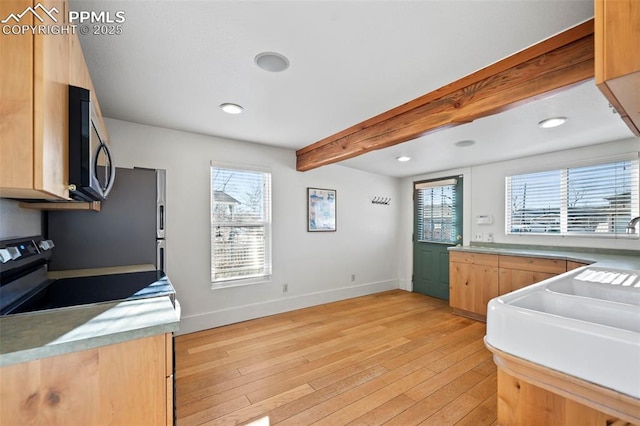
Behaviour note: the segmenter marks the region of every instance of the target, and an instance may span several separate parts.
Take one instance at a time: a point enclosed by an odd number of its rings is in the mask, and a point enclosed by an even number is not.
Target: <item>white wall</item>
[[[509,174],[571,166],[599,160],[605,160],[622,154],[640,151],[640,139],[632,138],[587,147],[471,167],[464,169],[443,171],[402,179],[401,184],[401,196],[402,210],[400,228],[400,265],[399,278],[401,288],[410,289],[410,281],[412,266],[412,246],[410,241],[413,223],[412,208],[412,194],[413,182],[416,181],[460,174],[464,175],[464,244],[468,245],[475,233],[493,233],[495,243],[558,246],[640,250],[640,241],[636,239],[616,239],[523,234],[519,235],[505,235],[505,177]],[[495,221],[490,225],[475,225],[476,215],[492,215]]]
[[[397,225],[399,221],[399,180],[334,165],[302,173],[295,171],[295,151],[147,126],[107,118],[115,162],[120,168],[134,166],[167,169],[167,207],[168,273],[183,309],[183,317],[180,334],[336,300],[397,288],[398,255]],[[273,274],[271,283],[210,290],[210,160],[270,167],[272,171],[273,203]],[[337,233],[307,233],[306,228],[306,187],[337,189]],[[391,206],[373,205],[370,200],[375,196],[392,197]],[[282,294],[282,283],[289,283],[289,293]],[[351,282],[352,273],[357,277]]]
[[[40,211],[31,209],[23,209],[18,206],[18,201],[6,199],[0,199],[0,239],[38,235],[42,233],[42,215]]]

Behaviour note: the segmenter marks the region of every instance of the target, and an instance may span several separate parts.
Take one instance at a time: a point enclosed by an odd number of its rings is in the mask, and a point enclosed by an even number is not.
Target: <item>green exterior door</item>
[[[449,300],[449,260],[448,247],[462,243],[462,176],[414,183],[414,219],[413,260],[413,291],[445,300]]]

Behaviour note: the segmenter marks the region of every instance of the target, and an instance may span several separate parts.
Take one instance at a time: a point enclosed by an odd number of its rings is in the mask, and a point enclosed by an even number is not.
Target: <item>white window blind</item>
[[[456,226],[456,189],[457,179],[448,179],[436,181],[415,183],[415,187],[417,204],[417,237],[418,241],[427,242],[448,243],[455,244],[458,233]]]
[[[629,221],[638,215],[639,206],[638,195],[639,176],[637,159],[511,176],[506,177],[506,233],[511,234],[526,232],[542,234],[571,235],[609,236],[627,235],[626,228]]]
[[[211,169],[211,229],[212,265],[211,270],[212,282],[220,284],[226,281],[270,276],[271,272],[271,176],[269,172],[228,167],[221,167],[214,165]]]

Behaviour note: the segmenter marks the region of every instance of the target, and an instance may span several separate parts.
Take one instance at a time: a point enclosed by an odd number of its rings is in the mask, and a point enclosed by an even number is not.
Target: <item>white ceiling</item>
[[[104,115],[116,119],[294,149],[298,149],[440,87],[588,19],[593,16],[593,0],[517,0],[307,1],[239,0],[197,1],[189,0],[159,1],[71,0],[71,10],[125,12],[122,35],[81,35],[81,42]],[[343,162],[347,166],[392,176],[408,176],[442,169],[489,162],[607,141],[632,136],[620,119],[610,111],[607,103],[591,82],[555,96],[495,116]],[[266,50],[285,54],[292,65],[283,73],[270,73],[255,66],[253,57]],[[538,121],[556,113],[570,117],[566,126],[544,132],[536,127]],[[246,109],[242,115],[228,115],[217,107],[224,102],[238,103]],[[457,148],[452,143],[468,138],[478,142],[470,148]],[[402,153],[414,157],[410,163],[398,164],[394,158]]]

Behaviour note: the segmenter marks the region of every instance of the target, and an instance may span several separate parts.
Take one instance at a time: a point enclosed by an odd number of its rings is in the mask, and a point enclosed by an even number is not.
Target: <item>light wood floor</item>
[[[491,425],[496,423],[496,368],[483,343],[485,324],[450,314],[447,302],[399,290],[386,292],[304,309],[177,337],[176,341],[177,413],[178,425],[247,424],[261,419],[265,425],[416,425]]]

